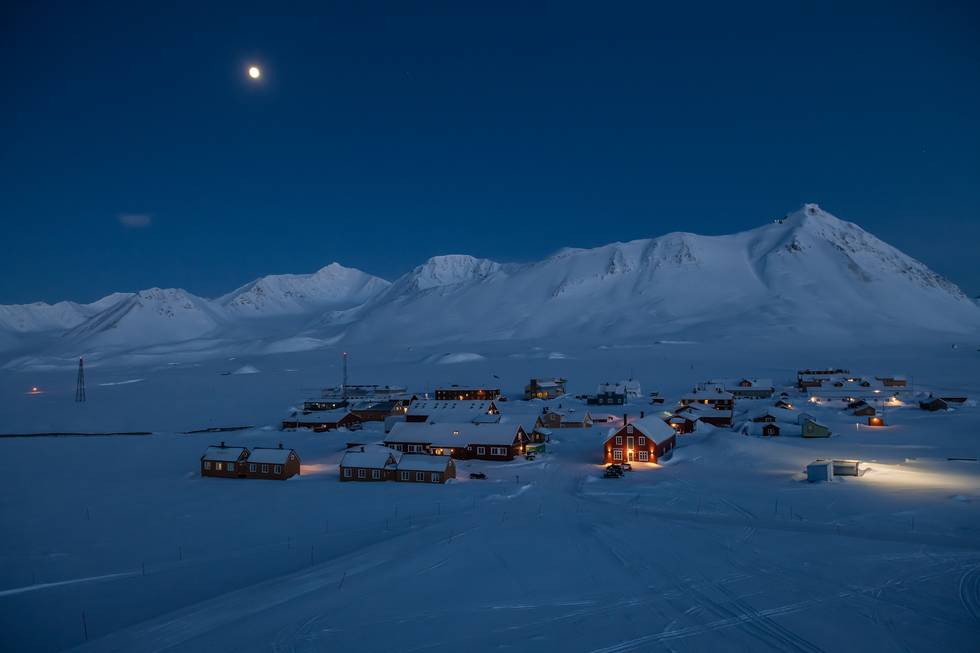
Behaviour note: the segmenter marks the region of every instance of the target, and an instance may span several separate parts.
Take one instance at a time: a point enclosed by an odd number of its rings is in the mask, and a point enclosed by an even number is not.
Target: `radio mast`
[[[86,401],[86,396],[84,370],[83,359],[80,357],[79,361],[76,386],[75,401],[81,403]]]

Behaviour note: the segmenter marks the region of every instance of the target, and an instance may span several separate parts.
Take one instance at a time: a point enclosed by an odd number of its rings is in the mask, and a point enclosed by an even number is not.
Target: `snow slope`
[[[876,329],[916,329],[975,334],[980,326],[980,310],[955,285],[852,223],[844,222],[811,204],[781,220],[743,233],[716,237],[674,232],[658,238],[611,244],[593,249],[565,249],[538,263],[510,266],[459,257],[438,257],[393,284],[387,291],[353,313],[331,316],[320,327],[346,327],[345,336],[354,340],[391,339],[414,343],[567,336],[575,339],[642,338],[694,330],[709,334],[789,330],[812,333],[853,334]]]
[[[312,274],[301,275],[291,274],[265,276],[235,290],[215,300],[216,304],[227,309],[231,315],[246,317],[266,317],[285,314],[300,314],[319,310],[345,308],[363,303],[386,289],[391,283],[353,268],[347,268],[335,262]]]
[[[512,339],[559,340],[602,345],[663,339],[694,341],[808,337],[855,343],[878,339],[909,341],[925,334],[974,337],[980,334],[980,307],[951,282],[857,226],[809,204],[782,219],[742,233],[720,236],[680,233],[587,249],[564,249],[539,262],[508,265],[464,255],[435,256],[392,283],[334,263],[310,275],[273,275],[259,279],[212,301],[178,289],[152,289],[129,295],[116,295],[86,306],[69,303],[0,307],[0,350],[19,353],[19,361],[98,350],[103,357],[166,345],[168,353],[180,342],[200,357],[226,355],[255,350],[280,351],[383,341],[409,346],[456,342],[478,343]]]

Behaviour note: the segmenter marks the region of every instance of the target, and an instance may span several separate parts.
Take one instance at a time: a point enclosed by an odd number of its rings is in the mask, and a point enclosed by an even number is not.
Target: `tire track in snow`
[[[961,577],[958,588],[960,601],[964,608],[976,621],[980,622],[980,566],[974,566],[966,571]]]

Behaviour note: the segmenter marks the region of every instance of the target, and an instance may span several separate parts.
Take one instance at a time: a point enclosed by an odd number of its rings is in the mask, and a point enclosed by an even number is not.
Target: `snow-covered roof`
[[[768,390],[774,388],[772,380],[765,378],[755,378],[741,377],[739,378],[731,378],[708,381],[705,386],[721,387],[727,390],[742,390],[750,388],[755,389],[764,389]],[[742,385],[745,383],[749,385]]]
[[[657,442],[660,442],[668,438],[675,436],[675,432],[659,415],[650,415],[645,417],[633,420],[628,423],[633,426],[635,430],[639,430],[641,434]],[[622,426],[610,427],[602,441],[604,441],[622,430]]]
[[[496,406],[492,400],[416,400],[411,402],[407,411],[407,415],[423,415],[428,417],[430,421],[455,421],[472,419],[478,415],[485,415],[494,411]]]
[[[449,456],[441,456],[422,454],[404,454],[398,462],[397,467],[398,471],[433,471],[440,472],[445,471],[451,459]]]
[[[799,415],[798,411],[771,406],[756,412],[751,416],[754,418],[759,418],[768,415],[773,417],[777,422],[796,423]]]
[[[688,401],[695,402],[707,400],[731,400],[734,398],[732,393],[716,388],[714,389],[700,390],[696,390],[682,397],[681,401]]]
[[[364,445],[366,446],[348,449],[345,453],[340,463],[341,467],[353,467],[382,469],[392,464],[392,460],[396,465],[402,455],[402,453],[380,445]]]
[[[347,407],[332,410],[303,412],[299,411],[289,416],[286,421],[304,424],[337,423],[350,412]]]
[[[233,462],[237,461],[247,449],[243,447],[238,447],[216,446],[213,445],[208,447],[202,456],[202,460]]]
[[[541,414],[539,413],[506,413],[501,416],[500,423],[505,424],[510,424],[521,425],[527,432],[534,428],[537,421]]]
[[[781,435],[801,435],[802,429],[800,425],[795,423],[789,424],[784,422],[774,423],[779,429]],[[742,426],[741,431],[751,435],[755,435],[759,436],[763,435],[763,429],[768,425],[765,423],[753,422],[749,421]]]
[[[600,394],[605,393],[622,394],[626,393],[625,385],[621,383],[600,383],[597,388],[597,393]]]
[[[698,419],[704,417],[732,417],[732,411],[715,409],[709,405],[699,404],[695,403],[679,407],[675,412],[679,414],[687,414],[692,416],[692,419]]]
[[[385,442],[431,444],[438,447],[464,447],[470,444],[512,444],[517,434],[518,423],[474,424],[470,422],[460,423],[426,423],[398,422],[392,427],[391,431],[385,438]]]
[[[285,464],[288,460],[290,453],[294,453],[293,449],[281,448],[255,448],[251,450],[247,461],[251,463],[274,464]]]

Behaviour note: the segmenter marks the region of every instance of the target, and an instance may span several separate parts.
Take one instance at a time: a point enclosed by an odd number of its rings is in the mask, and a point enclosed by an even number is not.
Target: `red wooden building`
[[[522,425],[510,422],[481,424],[465,423],[437,423],[433,424],[406,422],[395,423],[384,441],[385,446],[408,453],[428,453],[438,455],[449,455],[457,459],[510,460],[525,453],[529,438]]]
[[[245,478],[247,474],[246,462],[250,451],[244,447],[228,447],[223,441],[218,445],[209,446],[200,459],[201,469],[201,476],[232,478]]]
[[[611,428],[603,438],[603,460],[605,464],[628,462],[656,462],[671,452],[676,444],[676,434],[674,429],[658,416],[649,416],[628,422],[624,426]]]
[[[281,444],[276,448],[255,447],[249,453],[246,460],[248,473],[248,478],[284,480],[300,473],[301,462],[294,449],[285,449]]]
[[[340,480],[368,482],[373,481],[384,481],[392,479],[398,462],[402,453],[380,445],[366,445],[349,449],[344,455],[340,463]]]
[[[334,430],[341,428],[354,429],[360,428],[362,420],[355,414],[351,412],[346,408],[322,411],[297,411],[282,422],[282,429],[291,429],[306,428],[318,432],[322,432]]]
[[[481,401],[498,399],[501,393],[499,388],[491,388],[453,385],[448,387],[438,388],[434,391],[435,400]]]
[[[455,463],[450,456],[444,456],[413,454],[404,454],[397,464],[394,479],[399,482],[418,483],[445,483],[448,479],[457,477]]]
[[[230,478],[241,478],[285,480],[300,473],[300,459],[294,450],[284,448],[281,444],[275,448],[257,447],[251,450],[244,447],[229,447],[222,441],[220,445],[209,447],[200,458],[202,476]]]

